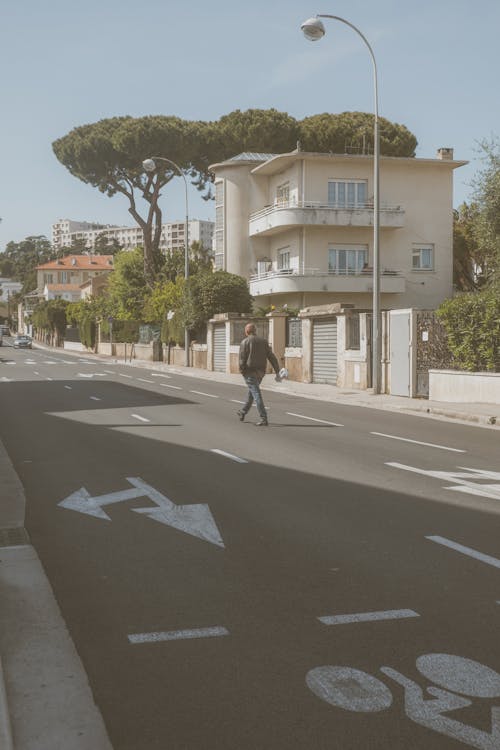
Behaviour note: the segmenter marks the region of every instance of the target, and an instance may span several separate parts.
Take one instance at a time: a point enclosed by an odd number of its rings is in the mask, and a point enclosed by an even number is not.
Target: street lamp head
[[[142,163],[143,169],[147,172],[151,172],[155,171],[156,167],[156,163],[153,159],[149,158],[150,159],[145,159]]]
[[[310,41],[317,41],[321,39],[325,34],[325,29],[324,25],[321,20],[317,17],[313,17],[308,19],[301,24],[301,29],[303,32],[305,37]]]

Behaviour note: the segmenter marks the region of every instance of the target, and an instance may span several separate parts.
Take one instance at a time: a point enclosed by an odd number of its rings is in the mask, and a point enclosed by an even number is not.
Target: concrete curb
[[[1,658],[0,656],[0,746],[1,750],[14,750],[14,746],[10,718],[6,689]]]

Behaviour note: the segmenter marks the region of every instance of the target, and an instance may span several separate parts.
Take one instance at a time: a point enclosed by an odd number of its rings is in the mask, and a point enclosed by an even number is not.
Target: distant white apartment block
[[[97,238],[104,235],[110,244],[115,240],[122,247],[128,251],[143,243],[143,233],[141,227],[133,227],[106,225],[88,222],[80,222],[67,219],[60,219],[52,225],[52,243],[55,249],[70,248],[78,241],[84,241],[87,250],[94,250]],[[184,248],[186,243],[186,230],[185,221],[163,223],[160,244],[160,249],[165,252]],[[190,245],[194,242],[199,242],[207,251],[212,251],[215,224],[212,221],[193,219],[188,221],[188,240]]]

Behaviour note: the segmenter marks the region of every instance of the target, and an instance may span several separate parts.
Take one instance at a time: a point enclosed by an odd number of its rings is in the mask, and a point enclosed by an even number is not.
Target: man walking
[[[260,388],[260,384],[265,374],[268,359],[276,374],[276,379],[279,383],[281,379],[279,374],[280,368],[278,361],[267,340],[256,335],[256,325],[249,322],[245,327],[246,338],[240,343],[239,358],[239,368],[248,387],[247,401],[237,413],[242,422],[255,400],[255,402],[260,418],[256,426],[268,426],[267,415]]]

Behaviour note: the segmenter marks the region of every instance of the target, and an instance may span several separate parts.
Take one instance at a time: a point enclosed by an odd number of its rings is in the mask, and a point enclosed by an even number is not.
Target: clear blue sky
[[[315,0],[255,0],[244,4],[225,0],[178,2],[155,0],[4,0],[0,28],[0,71],[3,107],[0,119],[0,251],[9,240],[18,241],[31,234],[50,235],[51,223],[59,218],[133,225],[124,198],[109,198],[71,176],[52,154],[51,142],[76,126],[119,115],[169,114],[188,119],[215,119],[235,109],[275,107],[298,118],[321,112],[373,111],[372,64],[362,40],[346,25],[327,20],[327,37],[313,44],[302,38],[300,21],[319,12],[339,15],[359,27],[374,48],[379,71],[380,114],[405,125],[418,137],[418,157],[434,157],[437,147],[455,147],[455,157],[472,163],[455,172],[455,206],[471,196],[470,182],[480,167],[477,142],[500,134],[500,98],[498,94],[500,5],[497,0],[376,0],[339,0],[317,5]],[[184,215],[183,188],[178,179],[164,191],[162,208],[167,222]],[[214,204],[203,202],[194,187],[190,193],[190,216],[213,219]]]

